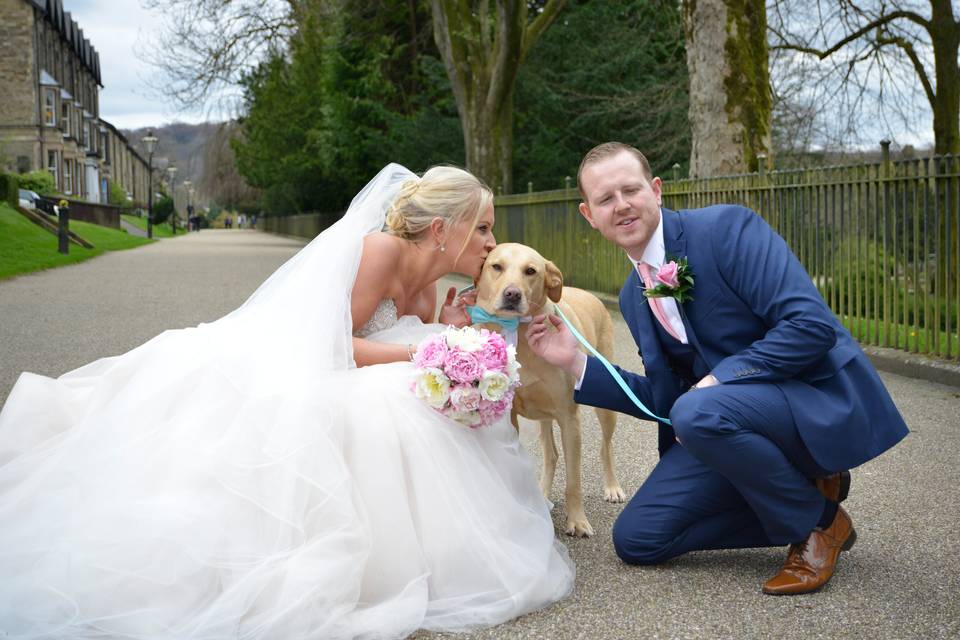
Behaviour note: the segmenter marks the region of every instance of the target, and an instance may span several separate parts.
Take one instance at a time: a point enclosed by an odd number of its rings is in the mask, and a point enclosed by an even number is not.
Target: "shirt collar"
[[[665,260],[665,249],[663,223],[663,215],[661,210],[658,224],[654,232],[650,238],[639,261],[648,264],[655,270],[659,269],[663,264]],[[631,257],[631,260],[636,270],[638,262]]]

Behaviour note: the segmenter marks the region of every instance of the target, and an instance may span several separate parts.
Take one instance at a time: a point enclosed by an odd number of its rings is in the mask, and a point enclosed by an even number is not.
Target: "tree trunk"
[[[685,26],[690,89],[689,117],[692,131],[690,177],[699,177],[756,171],[758,167],[757,154],[769,154],[772,101],[769,79],[765,5],[763,0],[685,0]]]
[[[930,34],[934,52],[936,84],[935,99],[932,103],[935,144],[935,154],[960,154],[960,65],[958,65],[958,51],[960,51],[960,23],[955,21],[950,0],[931,0],[932,13]]]
[[[534,20],[528,24],[528,6],[526,0],[496,0],[494,9],[490,8],[490,1],[469,2],[450,0],[431,0],[435,39],[451,83],[464,135],[467,169],[482,179],[497,193],[511,193],[512,187],[513,117],[513,90],[519,68],[530,49],[556,16],[567,0],[549,0]]]

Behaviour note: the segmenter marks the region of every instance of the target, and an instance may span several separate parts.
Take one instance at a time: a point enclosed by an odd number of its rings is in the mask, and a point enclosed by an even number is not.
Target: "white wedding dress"
[[[279,269],[241,308],[215,322],[162,334],[122,356],[102,359],[54,379],[23,373],[0,413],[0,638],[400,638],[419,628],[456,631],[496,624],[559,600],[571,592],[575,571],[563,545],[556,541],[548,505],[538,490],[532,465],[507,419],[474,431],[434,413],[411,393],[411,363],[353,367],[349,300],[363,235],[381,227],[386,206],[410,172],[391,164],[356,197],[345,217]],[[360,333],[374,340],[412,342],[440,327],[397,315],[392,301],[384,301]]]

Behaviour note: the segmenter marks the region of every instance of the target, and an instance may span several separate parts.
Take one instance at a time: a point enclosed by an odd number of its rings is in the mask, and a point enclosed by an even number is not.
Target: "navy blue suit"
[[[777,545],[804,540],[823,512],[824,501],[810,479],[856,466],[880,454],[907,435],[907,427],[870,362],[824,302],[806,272],[784,242],[757,214],[740,206],[720,205],[689,211],[662,210],[665,249],[668,259],[686,257],[694,276],[693,299],[679,306],[689,344],[685,346],[665,332],[651,311],[638,274],[634,270],[620,292],[620,307],[644,362],[645,376],[619,370],[635,394],[658,416],[669,416],[674,427],[658,422],[660,462],[620,516],[614,530],[614,546],[626,562],[656,563],[690,550]],[[598,361],[591,357],[575,401],[649,419],[634,406]],[[723,384],[703,389],[689,388],[710,372]]]

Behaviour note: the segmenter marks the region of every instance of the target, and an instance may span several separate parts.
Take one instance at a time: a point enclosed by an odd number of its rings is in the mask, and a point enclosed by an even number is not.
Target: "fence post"
[[[679,172],[681,167],[679,163],[674,163],[672,167],[673,181],[676,182],[679,180]]]
[[[528,193],[532,193],[533,191],[533,185],[532,181],[528,181],[527,186],[527,191]]]
[[[565,189],[569,190],[571,187],[572,178],[570,176],[566,176],[564,179]]]
[[[880,184],[881,217],[883,221],[883,239],[882,243],[883,257],[882,263],[883,283],[883,336],[880,344],[885,347],[890,346],[891,317],[890,296],[892,289],[889,275],[889,211],[888,207],[889,189],[888,179],[890,175],[890,140],[884,139],[879,142],[881,149]]]
[[[69,253],[69,206],[59,206],[54,209],[56,209],[58,217],[58,252],[65,255]]]

